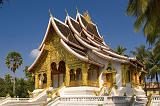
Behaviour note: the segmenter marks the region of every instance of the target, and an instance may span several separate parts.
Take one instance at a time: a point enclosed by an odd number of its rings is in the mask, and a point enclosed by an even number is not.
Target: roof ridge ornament
[[[83,12],[83,16],[86,20],[88,23],[92,23],[92,20],[89,14],[88,10],[87,10]]]
[[[49,8],[49,13],[50,17],[54,17],[53,16],[51,12]]]
[[[65,9],[66,15],[69,16],[68,13],[67,9]]]
[[[78,7],[76,7],[76,11],[78,15],[79,12]]]

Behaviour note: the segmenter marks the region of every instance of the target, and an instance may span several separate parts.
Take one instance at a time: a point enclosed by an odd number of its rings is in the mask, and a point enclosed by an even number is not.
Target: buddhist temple
[[[113,96],[121,96],[128,95],[126,96],[139,95],[143,96],[146,94],[142,88],[144,85],[144,78],[146,73],[147,73],[144,69],[143,65],[135,58],[119,55],[106,44],[101,34],[99,33],[98,28],[90,16],[88,12],[81,14],[77,10],[76,18],[73,18],[68,15],[68,12],[65,19],[65,23],[56,18],[50,13],[50,17],[46,33],[42,42],[39,47],[40,52],[38,56],[33,63],[29,68],[29,71],[33,73],[35,77],[35,92],[41,89],[53,89],[50,91],[50,95],[54,94],[56,91],[60,97],[67,96],[71,97],[72,96],[100,96],[104,95]]]
[[[12,98],[9,96],[0,98],[0,106],[66,106],[160,106],[160,96],[154,95],[153,97],[149,92],[155,90],[159,91],[158,89],[151,86],[150,90],[150,85],[145,88],[143,87],[149,84],[144,83],[145,76],[147,73],[143,64],[136,59],[137,58],[117,54],[109,45],[105,43],[103,36],[99,33],[98,28],[90,16],[88,12],[80,13],[77,9],[76,17],[72,18],[66,11],[66,17],[64,22],[54,17],[50,11],[50,16],[47,29],[43,39],[39,47],[39,54],[27,70],[33,74],[35,81],[35,89],[33,92],[28,90],[29,98]],[[143,90],[147,90],[148,89],[148,94]]]

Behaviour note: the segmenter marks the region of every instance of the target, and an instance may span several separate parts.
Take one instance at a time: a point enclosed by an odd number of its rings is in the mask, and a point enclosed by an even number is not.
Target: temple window
[[[70,72],[70,81],[75,81],[75,74],[74,69],[71,69]]]
[[[99,75],[98,72],[99,68],[98,67],[94,65],[90,65],[89,69],[88,70],[88,80],[92,81],[96,81],[97,80]]]
[[[64,82],[66,70],[65,62],[64,61],[60,61],[59,64],[58,71],[60,74],[60,80],[61,78],[60,83],[62,83]],[[62,82],[62,81],[63,81],[63,82]]]
[[[51,67],[52,71],[51,69],[52,73],[51,71],[52,79],[51,77],[52,81],[52,85],[55,89],[56,88],[60,87],[63,83],[65,79],[65,75],[66,69],[65,62],[64,61],[60,61],[58,65],[58,70],[57,68],[57,64],[54,62],[51,63]]]
[[[55,62],[52,62],[51,64],[51,68],[53,72],[56,72],[57,70],[57,66]]]
[[[43,84],[47,83],[47,74],[45,72],[43,75],[44,80],[43,78]]]
[[[88,72],[88,80],[92,80],[93,72],[93,70],[89,69]]]
[[[82,79],[82,71],[79,67],[76,71],[76,79],[77,81],[81,81]]]
[[[65,73],[66,69],[65,62],[64,61],[60,61],[59,64],[58,71],[61,73]]]

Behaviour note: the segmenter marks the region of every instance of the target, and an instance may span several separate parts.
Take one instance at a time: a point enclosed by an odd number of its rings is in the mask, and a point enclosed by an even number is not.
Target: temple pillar
[[[46,49],[48,50],[47,64],[47,88],[51,87],[52,83],[51,76],[51,58],[50,45],[47,45]]]
[[[121,68],[122,74],[121,72],[122,76],[122,85],[123,87],[126,86],[126,80],[125,82],[126,77],[125,73],[126,75],[125,70],[125,65],[123,64],[121,64]]]
[[[100,89],[102,87],[104,83],[102,79],[103,73],[102,75],[102,71],[101,69],[98,79]]]
[[[87,81],[88,73],[88,65],[89,64],[85,63],[83,64],[82,65],[82,77],[83,85],[87,85]]]
[[[137,84],[140,85],[139,74],[138,72],[137,75]]]
[[[135,72],[133,70],[132,75],[132,82],[135,83]]]
[[[115,70],[112,74],[113,84],[117,83],[116,82],[116,75]]]
[[[38,74],[35,74],[35,89],[38,89],[39,87],[39,81]]]
[[[65,85],[68,86],[69,86],[70,80],[70,70],[67,64],[66,66],[66,70],[65,81]]]
[[[51,70],[47,70],[47,88],[51,87],[52,82],[51,79]]]

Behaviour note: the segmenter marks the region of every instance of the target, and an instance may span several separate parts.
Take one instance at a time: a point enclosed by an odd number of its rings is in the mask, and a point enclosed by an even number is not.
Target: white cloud
[[[30,57],[35,58],[39,55],[40,51],[37,49],[33,49],[30,53]]]

